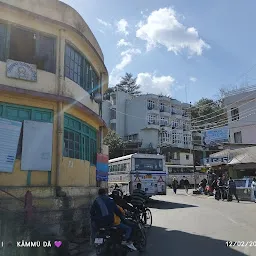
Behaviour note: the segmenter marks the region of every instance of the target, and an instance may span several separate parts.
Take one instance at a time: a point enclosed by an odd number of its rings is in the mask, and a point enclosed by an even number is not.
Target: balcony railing
[[[148,121],[149,126],[151,124],[155,125],[159,125],[159,121],[155,120],[150,120],[152,121]]]

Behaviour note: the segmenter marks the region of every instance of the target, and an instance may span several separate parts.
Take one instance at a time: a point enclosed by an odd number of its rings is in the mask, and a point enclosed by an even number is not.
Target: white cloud
[[[171,87],[175,80],[173,77],[169,76],[157,76],[153,74],[147,73],[139,73],[137,76],[137,84],[141,85],[141,91],[144,93],[151,93],[158,94],[162,93],[164,95],[171,95]]]
[[[133,45],[129,42],[125,41],[125,39],[120,39],[117,43],[117,47],[127,46],[131,46]]]
[[[197,78],[195,77],[191,77],[188,79],[192,82],[196,82],[197,80]]]
[[[184,49],[188,49],[190,55],[196,54],[197,55],[201,55],[204,49],[210,48],[210,46],[200,38],[197,30],[193,27],[187,27],[178,21],[176,13],[172,8],[162,8],[152,12],[148,17],[146,22],[142,23],[141,22],[137,25],[138,29],[136,32],[136,36],[141,39],[147,41],[147,50],[150,50],[158,45],[162,45],[166,47],[168,51],[172,51],[176,54],[180,53]]]
[[[141,51],[138,49],[130,48],[132,49],[129,49],[125,51],[121,52],[122,59],[120,63],[116,65],[116,69],[119,70],[125,69],[123,68],[125,67],[130,63],[131,63],[133,56],[136,55],[141,54]]]
[[[127,30],[128,26],[128,22],[124,19],[122,19],[118,21],[116,25],[117,25],[117,32],[120,33],[125,34],[123,35],[128,35],[129,33]]]
[[[106,27],[110,28],[113,26],[111,24],[101,19],[97,18],[97,21],[102,25]]]

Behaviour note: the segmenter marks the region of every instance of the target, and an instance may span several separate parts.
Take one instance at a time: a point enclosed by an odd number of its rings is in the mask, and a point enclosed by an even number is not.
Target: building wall
[[[256,131],[256,122],[255,124],[256,116],[255,110],[256,106],[256,90],[251,92],[243,92],[230,96],[226,97],[224,100],[224,105],[225,105],[228,117],[228,126],[230,130],[230,142],[235,144],[234,137],[234,133],[241,132],[242,136],[242,143],[256,143],[255,135]],[[239,112],[239,120],[232,121],[231,108],[238,108]]]
[[[158,138],[158,130],[154,129],[144,129],[139,132],[139,137],[142,141],[142,148],[148,148],[150,144],[151,144],[153,148],[157,148],[159,143]]]
[[[29,179],[31,179],[31,185],[48,185],[48,172],[32,171],[34,172],[22,171],[20,170],[20,166],[21,162],[20,159],[16,159],[14,168],[13,173],[6,173],[0,172],[0,186],[9,185],[17,185],[21,186],[29,184]],[[0,92],[0,102],[8,103],[25,106],[32,107],[39,107],[45,109],[53,110],[55,116],[57,112],[57,104],[54,102],[43,100],[30,98],[23,95],[17,95],[6,93]],[[57,144],[56,137],[57,136],[53,136],[53,151],[52,162],[51,183],[54,184],[56,176],[54,170],[56,170],[56,146]],[[58,120],[54,119],[53,124],[53,131],[54,135],[57,133],[57,121]]]
[[[43,186],[56,185],[59,179],[58,185],[63,186],[96,186],[96,168],[93,164],[86,160],[77,159],[65,157],[56,150],[61,147],[64,134],[64,117],[65,113],[79,119],[83,122],[91,126],[98,134],[100,127],[105,124],[101,121],[99,114],[99,105],[94,101],[90,99],[90,94],[79,85],[64,76],[64,67],[65,43],[71,44],[86,57],[95,70],[98,76],[102,75],[103,83],[105,87],[103,91],[105,90],[108,84],[108,74],[103,61],[103,55],[96,40],[87,25],[76,11],[62,2],[55,0],[23,0],[25,1],[14,0],[8,1],[0,0],[0,17],[3,22],[9,24],[17,24],[33,31],[47,33],[48,35],[56,37],[56,74],[37,69],[37,82],[31,82],[8,78],[6,75],[6,62],[0,62],[0,103],[12,104],[43,109],[52,110],[53,116],[53,146],[52,165],[51,172],[31,171],[20,171],[20,160],[16,159],[14,169],[12,173],[8,173],[0,172],[0,186]],[[60,172],[57,177],[57,163],[60,158]],[[60,119],[60,128],[57,124],[57,119]],[[34,92],[38,92],[37,95],[32,96]],[[16,6],[15,8],[9,6],[11,5]]]
[[[24,1],[16,0],[0,0],[5,4],[17,7],[22,9],[36,14],[42,16],[52,19],[58,22],[63,23],[73,28],[78,32],[78,31],[90,42],[97,52],[103,61],[103,54],[97,41],[90,29],[81,16],[73,8],[62,2],[58,0],[22,0]]]
[[[193,165],[193,154],[188,153],[184,153],[180,152],[180,164],[183,165]],[[190,156],[189,157],[189,159],[186,159],[186,155]]]
[[[147,115],[146,104],[146,100],[145,96],[140,96],[126,101],[126,114],[127,112],[126,119],[127,117],[126,124],[126,134],[124,135],[137,134],[141,129],[145,128],[147,124],[147,119],[146,121]]]
[[[132,98],[126,93],[121,91],[117,91],[119,92],[116,92],[116,132],[122,137],[124,137],[126,134],[126,117],[127,119],[126,112],[126,101],[130,99],[128,98]]]
[[[110,101],[106,100],[105,100],[102,105],[102,117],[105,122],[108,128],[109,126],[110,128],[110,120],[111,116],[110,115],[111,111],[110,109],[111,105],[112,105]]]

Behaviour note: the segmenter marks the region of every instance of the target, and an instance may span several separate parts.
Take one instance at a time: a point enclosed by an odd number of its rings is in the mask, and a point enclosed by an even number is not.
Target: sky
[[[103,52],[105,64],[109,73],[109,86],[114,86],[126,72],[131,73],[137,78],[137,83],[141,85],[142,93],[161,93],[185,102],[190,102],[194,103],[203,97],[215,99],[220,98],[219,90],[222,88],[227,89],[249,85],[254,85],[256,81],[256,17],[255,13],[256,7],[256,0],[243,1],[237,0],[167,0],[133,0],[127,1],[107,0],[62,0],[78,11],[93,32]]]

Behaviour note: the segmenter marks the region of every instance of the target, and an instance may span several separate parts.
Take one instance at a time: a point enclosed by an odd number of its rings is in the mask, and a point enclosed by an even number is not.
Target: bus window
[[[141,159],[137,158],[135,160],[135,170],[149,170],[147,171],[156,170],[154,171],[160,170],[158,171],[163,170],[163,163],[162,159],[155,159],[139,158]]]

